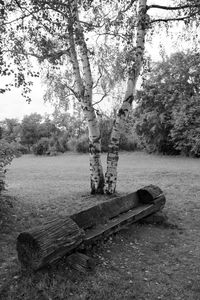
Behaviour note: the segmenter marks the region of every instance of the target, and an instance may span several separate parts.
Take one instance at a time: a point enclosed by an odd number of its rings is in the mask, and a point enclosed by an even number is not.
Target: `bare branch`
[[[92,106],[96,105],[103,101],[103,100],[107,95],[107,93],[105,93],[101,98],[100,100],[92,104]]]
[[[178,18],[174,17],[175,18],[168,18],[164,19],[160,18],[161,19],[155,19],[150,22],[150,24],[158,22],[163,22],[178,21],[183,21],[189,19],[194,16],[196,15],[196,11],[195,13],[191,14],[190,15]]]
[[[94,89],[98,86],[99,82],[103,75],[100,69],[100,67],[98,67],[100,75],[98,79],[97,80],[95,85],[93,85],[93,89]]]
[[[200,8],[200,4],[194,5],[190,5],[174,6],[165,6],[153,4],[154,5],[147,6],[147,10],[151,9],[152,8],[160,9],[169,10],[179,10],[193,8]]]
[[[78,99],[79,99],[78,95],[73,88],[66,84],[66,87],[73,93],[68,95],[68,96],[72,95],[76,97]]]

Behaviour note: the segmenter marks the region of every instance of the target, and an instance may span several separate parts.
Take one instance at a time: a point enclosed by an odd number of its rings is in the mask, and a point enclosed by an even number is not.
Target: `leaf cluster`
[[[154,64],[151,71],[147,74],[143,84],[143,88],[138,94],[138,106],[135,113],[136,120],[134,125],[137,133],[141,139],[141,146],[145,148],[150,152],[159,152],[176,154],[181,152],[188,155],[199,156],[199,150],[191,150],[200,142],[199,129],[200,121],[199,117],[200,113],[199,108],[199,97],[200,79],[199,75],[200,69],[200,58],[199,53],[176,53],[166,60],[160,63]]]

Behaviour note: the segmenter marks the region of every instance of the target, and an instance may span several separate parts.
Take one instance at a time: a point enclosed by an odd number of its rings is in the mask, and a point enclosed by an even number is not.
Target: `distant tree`
[[[21,142],[22,144],[27,146],[29,149],[30,150],[33,145],[39,140],[39,129],[41,124],[42,118],[42,117],[40,114],[34,113],[27,116],[25,116],[22,121],[21,124]]]
[[[176,108],[173,113],[173,126],[170,132],[171,139],[173,143],[175,149],[179,151],[183,154],[187,156],[200,157],[200,99],[199,95],[197,96],[193,96],[188,99],[183,99],[179,109]]]
[[[50,120],[48,116],[47,118],[44,119],[44,121],[39,123],[38,128],[38,137],[39,139],[43,137],[49,138],[53,136],[54,135],[59,135],[60,131],[55,124],[54,121]]]
[[[154,64],[151,71],[146,75],[146,79],[143,84],[143,89],[138,94],[138,106],[135,112],[135,129],[140,138],[140,144],[149,152],[159,152],[171,154],[182,152],[185,153],[184,146],[191,150],[195,143],[195,141],[186,147],[190,138],[191,130],[195,131],[192,136],[196,135],[196,143],[198,139],[199,105],[200,79],[199,75],[200,69],[200,57],[199,53],[181,53],[174,54],[169,58],[162,62]]]
[[[70,139],[68,138],[74,137],[78,138],[86,132],[86,128],[87,128],[86,122],[84,119],[83,115],[76,112],[75,112],[72,114],[68,112],[55,112],[53,115],[53,120],[57,127],[64,131],[65,133],[66,138]]]
[[[20,129],[21,131],[20,124],[19,120],[12,118],[11,119],[7,118],[5,120],[1,121],[2,134],[2,138],[9,142],[15,142],[19,139],[20,135]]]

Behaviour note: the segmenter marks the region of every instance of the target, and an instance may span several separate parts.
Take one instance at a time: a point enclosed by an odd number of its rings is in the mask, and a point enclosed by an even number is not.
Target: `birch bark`
[[[99,126],[96,114],[94,109],[92,105],[92,94],[93,82],[87,46],[85,40],[83,29],[79,21],[78,9],[76,0],[75,0],[70,4],[71,20],[71,26],[69,23],[69,34],[70,50],[71,64],[72,62],[78,93],[78,98],[81,104],[82,109],[85,116],[88,124],[89,136],[89,149],[90,171],[91,192],[92,194],[104,192],[104,178],[102,165],[100,156],[101,154],[101,139]],[[79,55],[81,62],[82,76],[81,78],[81,73],[77,54]]]
[[[108,147],[107,164],[107,170],[105,176],[105,192],[108,194],[112,194],[116,191],[117,175],[117,168],[119,156],[119,146],[120,130],[125,122],[132,106],[132,103],[134,99],[135,89],[138,78],[141,70],[143,59],[145,38],[148,16],[146,13],[147,9],[146,0],[138,0],[138,18],[136,40],[136,45],[134,55],[132,62],[132,66],[129,68],[128,75],[127,85],[124,100],[121,107],[118,112],[117,116],[114,122],[109,145]]]

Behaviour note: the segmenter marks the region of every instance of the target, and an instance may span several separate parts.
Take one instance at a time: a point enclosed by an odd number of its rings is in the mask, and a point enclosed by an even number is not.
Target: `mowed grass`
[[[14,160],[9,168],[7,175],[8,190],[5,194],[2,201],[6,203],[11,201],[12,205],[6,205],[9,215],[3,214],[0,231],[1,250],[0,257],[0,299],[50,299],[54,300],[69,299],[167,299],[200,299],[200,263],[199,259],[200,247],[200,160],[191,158],[148,155],[140,152],[128,153],[120,153],[117,192],[121,194],[132,192],[148,184],[158,185],[165,193],[167,201],[164,211],[168,214],[170,226],[164,226],[135,224],[92,249],[87,253],[96,259],[97,265],[93,273],[82,274],[68,268],[64,261],[50,269],[31,274],[20,269],[15,248],[16,236],[22,231],[43,223],[49,218],[72,213],[109,198],[104,196],[93,197],[89,195],[89,162],[88,155],[81,155],[69,153],[55,157],[37,157],[30,155],[26,155]],[[102,155],[102,159],[105,168],[106,155]]]

